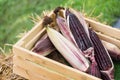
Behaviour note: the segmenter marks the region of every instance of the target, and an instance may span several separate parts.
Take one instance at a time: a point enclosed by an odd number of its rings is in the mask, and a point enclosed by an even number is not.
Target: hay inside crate
[[[73,68],[60,63],[43,56],[39,55],[35,53],[30,50],[33,46],[36,41],[43,35],[45,30],[43,29],[42,25],[42,21],[41,21],[30,31],[21,39],[13,46],[13,51],[14,55],[13,60],[13,72],[26,78],[32,80],[101,80],[95,77],[85,73],[77,70]],[[116,45],[120,48],[120,41],[117,39],[120,39],[120,31],[111,27],[107,26],[100,23],[86,18],[86,20],[91,27],[96,31],[100,38],[104,40],[112,43]],[[102,33],[105,33],[103,34],[105,35],[101,34]],[[52,16],[52,15],[53,14],[49,15]],[[102,32],[100,33],[98,33],[98,32]],[[112,30],[112,35],[111,33]],[[42,33],[41,31],[42,29]]]

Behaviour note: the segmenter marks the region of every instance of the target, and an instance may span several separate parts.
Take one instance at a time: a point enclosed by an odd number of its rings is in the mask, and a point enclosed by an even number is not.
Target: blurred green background
[[[58,6],[63,6],[72,7],[85,13],[87,16],[92,17],[98,18],[99,21],[103,23],[107,23],[108,25],[112,25],[119,17],[120,19],[120,0],[0,0],[0,47],[3,48],[4,44],[9,43],[9,44],[13,44],[18,40],[17,35],[19,35],[19,34],[27,31],[31,29],[34,25],[35,24],[31,21],[30,17],[32,14],[36,14],[41,15],[42,11],[45,10],[51,10],[57,7]],[[120,64],[119,62],[115,62],[116,73],[118,73],[114,75],[116,76],[116,80],[119,80],[120,78],[120,65],[116,65],[119,64]]]

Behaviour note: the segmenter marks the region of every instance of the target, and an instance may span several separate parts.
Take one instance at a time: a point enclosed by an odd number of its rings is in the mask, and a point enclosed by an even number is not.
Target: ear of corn
[[[70,13],[67,18],[67,21],[69,25],[69,27],[75,39],[76,43],[77,43],[79,48],[83,51],[87,50],[88,48],[92,47],[92,43],[91,43],[89,38],[88,37],[88,36],[85,31],[84,27],[82,25],[79,20],[74,14]]]
[[[90,36],[90,37],[94,45],[95,53],[95,58],[97,62],[101,72],[102,78],[105,80],[113,80],[114,78],[114,66],[112,61],[109,55],[107,50],[105,49],[100,40],[96,34],[95,32],[90,29],[89,28]]]
[[[44,36],[38,40],[38,41],[33,48],[32,51],[41,55],[45,56],[49,54],[53,51],[55,50],[55,48],[51,42],[47,34],[44,34],[46,35],[42,35]]]
[[[65,18],[63,18],[59,16],[58,16],[56,20],[61,32],[62,32],[63,36],[67,37],[66,38],[77,46],[76,41],[75,41],[73,36],[69,28]]]
[[[94,48],[92,51],[91,48],[93,48],[93,45],[89,37],[89,35],[87,31],[88,29],[85,24],[84,21],[85,23],[84,19],[79,20],[75,14],[71,13],[69,13],[68,17],[67,15],[67,19],[69,26],[69,27],[72,33],[79,48],[83,51],[84,51],[85,55],[84,53],[85,56],[88,55],[88,59],[89,58],[91,62],[91,66],[88,72],[88,73],[97,77],[101,78],[101,75],[96,61],[94,55]]]
[[[47,28],[47,32],[50,39],[56,48],[63,56],[73,67],[77,69],[85,72],[85,70],[86,72],[89,67],[89,61],[81,54],[83,54],[82,51],[78,50],[74,45],[75,44],[73,44],[58,32],[56,30],[49,28]]]
[[[89,35],[88,26],[85,20],[84,19],[83,15],[79,12],[71,8],[70,7],[70,11],[74,14],[75,14],[77,18],[78,18],[81,23],[81,24],[83,27],[85,31],[89,38],[90,38]]]

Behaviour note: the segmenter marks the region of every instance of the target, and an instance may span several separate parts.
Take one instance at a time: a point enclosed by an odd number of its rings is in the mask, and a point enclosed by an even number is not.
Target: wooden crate
[[[42,21],[39,23],[21,39],[13,46],[13,51],[14,55],[13,60],[13,72],[17,74],[30,80],[101,80],[95,77],[85,73],[77,70],[73,68],[60,63],[37,54],[31,51],[30,50],[34,44],[37,40],[39,38],[44,34],[45,29],[43,29],[42,25]],[[100,23],[92,20],[90,19],[85,18],[86,20],[95,31],[97,31],[97,33],[101,39],[112,43],[116,45],[120,48],[120,40],[119,42],[120,36],[120,31],[111,27]],[[102,33],[99,33],[100,32]]]

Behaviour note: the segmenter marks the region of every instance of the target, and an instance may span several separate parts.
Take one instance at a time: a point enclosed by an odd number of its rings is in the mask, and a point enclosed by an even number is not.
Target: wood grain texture
[[[59,73],[63,75],[67,76],[76,80],[84,80],[82,79],[87,80],[101,80],[93,76],[89,75],[85,73],[72,68],[68,66],[62,64],[53,60],[49,59],[45,57],[34,53],[27,50],[23,48],[19,47],[15,46],[17,47],[14,46],[13,53],[14,51],[14,55],[22,57],[24,59],[26,59],[36,63],[49,69]],[[15,62],[14,64],[16,64]]]
[[[38,75],[40,76],[47,79],[54,80],[73,80],[71,79],[70,78],[59,73],[49,69],[47,67],[39,65],[31,61],[26,59],[27,60],[25,60],[18,56],[14,56],[14,63],[19,66],[23,68],[28,71],[32,72],[34,74],[35,72],[35,76],[36,75],[40,74]]]
[[[51,80],[49,79],[48,79],[44,77],[43,77],[40,75],[34,73],[36,72],[32,72],[17,65],[14,65],[13,68],[14,71],[12,72],[14,73],[26,78],[26,79],[33,80]]]
[[[29,50],[32,48],[36,41],[44,35],[46,31],[45,32],[45,28],[44,28],[40,31],[30,40],[28,41],[30,42],[26,43],[24,48],[28,49]]]
[[[115,45],[120,48],[120,40],[118,40],[109,36],[102,34],[98,32],[96,32],[100,39],[111,43]]]
[[[35,25],[28,33],[15,44],[16,45],[24,47],[26,43],[30,42],[28,41],[30,40],[35,36],[36,36],[37,33],[42,30],[43,26],[42,25],[42,20],[41,22]]]
[[[29,75],[27,73],[25,69],[15,65],[14,63],[13,68],[13,73],[14,73],[23,77],[27,79],[29,79]]]
[[[99,22],[97,22],[93,20],[86,18],[85,19],[89,24],[91,28],[92,26],[92,29],[98,32],[100,32],[108,36],[112,36],[110,37],[118,39],[120,40],[120,30],[115,28],[110,27],[112,26],[105,25]]]

